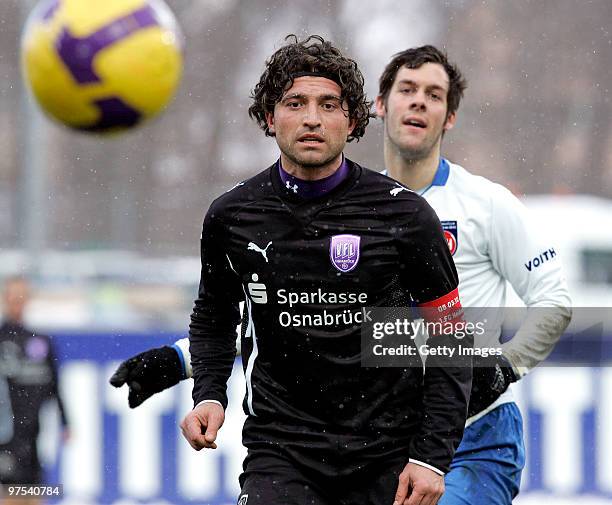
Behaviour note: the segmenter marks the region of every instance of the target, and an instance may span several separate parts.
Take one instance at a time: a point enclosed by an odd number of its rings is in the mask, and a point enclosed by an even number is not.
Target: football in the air
[[[182,72],[182,36],[174,15],[163,0],[43,0],[32,11],[23,30],[21,48],[22,65],[24,77],[37,101],[45,112],[65,125],[78,130],[96,132],[116,131],[133,127],[163,110],[175,94]]]

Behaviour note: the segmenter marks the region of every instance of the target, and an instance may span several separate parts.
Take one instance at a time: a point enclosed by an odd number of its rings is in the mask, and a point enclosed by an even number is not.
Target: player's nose
[[[410,104],[410,109],[415,110],[424,111],[426,108],[426,104],[425,95],[423,91],[418,91],[412,96],[412,100]]]
[[[321,120],[319,112],[319,108],[317,104],[313,103],[308,105],[305,109],[304,121],[304,125],[305,125],[311,128],[317,127],[321,125]]]

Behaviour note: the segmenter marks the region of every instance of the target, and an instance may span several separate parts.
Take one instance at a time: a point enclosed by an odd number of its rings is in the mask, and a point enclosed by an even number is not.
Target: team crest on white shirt
[[[445,239],[446,239],[451,255],[454,255],[457,249],[458,245],[458,232],[457,221],[441,221]]]

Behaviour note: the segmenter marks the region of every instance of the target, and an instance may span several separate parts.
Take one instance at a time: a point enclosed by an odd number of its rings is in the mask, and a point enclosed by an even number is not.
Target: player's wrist
[[[180,368],[181,376],[181,380],[183,380],[192,377],[192,370],[190,361],[189,346],[189,342],[187,338],[176,341],[171,347],[176,353],[179,361],[178,365]]]
[[[197,399],[194,398],[194,409],[202,405],[209,404],[215,404],[220,406],[223,410],[227,409],[228,400],[226,396],[209,391],[205,391],[198,395]]]
[[[518,381],[524,377],[529,372],[529,368],[524,366],[518,366],[511,357],[505,355],[501,356],[506,360],[508,366],[511,368],[515,378],[512,382]]]
[[[223,406],[221,402],[217,400],[209,399],[205,399],[198,403],[195,407],[196,408],[201,405],[209,403],[216,404],[222,407],[223,409]]]
[[[408,462],[411,464],[414,464],[428,469],[432,471],[441,476],[445,476],[445,472],[439,469],[434,466],[422,461],[417,459],[409,458]]]

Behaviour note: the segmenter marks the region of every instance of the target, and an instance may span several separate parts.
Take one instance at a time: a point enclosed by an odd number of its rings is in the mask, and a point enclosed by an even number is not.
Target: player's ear
[[[456,120],[456,112],[451,112],[453,113],[448,114],[446,121],[444,125],[443,129],[445,132],[452,129],[454,127]]]
[[[355,118],[351,118],[349,122],[348,132],[347,137],[351,135],[356,126],[357,122]]]
[[[274,135],[275,134],[274,123],[274,117],[273,113],[269,112],[266,112],[265,115],[267,124],[270,134]]]
[[[386,113],[386,109],[384,99],[380,95],[376,97],[375,105],[376,107],[376,113],[379,118],[384,119]]]

